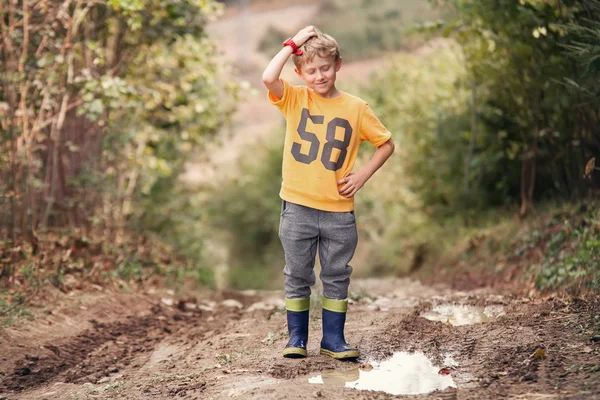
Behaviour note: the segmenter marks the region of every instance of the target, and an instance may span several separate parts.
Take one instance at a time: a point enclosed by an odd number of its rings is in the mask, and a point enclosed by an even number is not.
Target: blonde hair
[[[304,53],[301,55],[293,55],[293,61],[297,68],[300,68],[304,63],[312,60],[316,54],[322,57],[332,57],[334,62],[337,63],[341,57],[338,42],[331,36],[323,33],[317,30],[317,35],[307,40],[300,48]]]

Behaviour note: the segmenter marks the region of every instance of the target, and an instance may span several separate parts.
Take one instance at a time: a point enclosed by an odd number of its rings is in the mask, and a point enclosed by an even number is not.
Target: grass
[[[26,318],[30,319],[32,317],[26,306],[26,300],[24,295],[20,293],[13,293],[6,291],[0,291],[0,332],[5,328],[12,326],[20,320],[18,319]]]

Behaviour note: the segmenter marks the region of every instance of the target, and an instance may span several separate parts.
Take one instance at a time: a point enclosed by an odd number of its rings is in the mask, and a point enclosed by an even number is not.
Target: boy
[[[348,289],[352,268],[348,264],[353,257],[358,240],[354,212],[354,196],[371,176],[381,167],[395,150],[390,133],[379,121],[365,102],[336,88],[336,73],[340,70],[342,61],[337,42],[331,36],[322,34],[313,26],[308,26],[284,42],[283,48],[271,61],[261,77],[269,92],[269,99],[283,114],[287,121],[282,172],[283,178],[280,196],[283,200],[279,234],[285,253],[285,291],[288,329],[290,338],[283,352],[284,357],[293,358],[306,357],[311,287],[315,283],[314,266],[317,247],[319,252],[323,289],[322,314],[323,334],[320,353],[339,359],[356,359],[361,353],[346,343],[344,336]],[[370,161],[359,172],[351,173],[362,140],[369,140],[377,149]],[[307,86],[294,86],[279,78],[283,68],[292,53],[296,72]]]

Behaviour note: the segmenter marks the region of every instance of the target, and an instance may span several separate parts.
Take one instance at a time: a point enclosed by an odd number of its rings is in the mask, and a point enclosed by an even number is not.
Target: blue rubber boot
[[[283,356],[287,358],[302,358],[307,356],[307,349],[309,317],[310,300],[309,298],[301,299],[286,299],[287,321],[289,336],[290,338],[283,351]]]
[[[345,340],[344,335],[344,327],[346,318],[347,306],[347,300],[336,300],[323,297],[322,323],[323,325],[323,336],[321,344],[320,354],[327,355],[340,360],[357,359],[360,355],[359,350],[348,345]]]

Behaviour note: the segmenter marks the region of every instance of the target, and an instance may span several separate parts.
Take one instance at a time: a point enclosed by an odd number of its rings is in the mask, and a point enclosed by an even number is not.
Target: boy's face
[[[341,67],[342,59],[340,58],[336,64],[332,56],[322,57],[317,54],[313,58],[312,60],[306,62],[300,66],[300,69],[295,68],[295,72],[304,80],[308,87],[312,89],[319,94],[323,96],[327,95],[334,87],[337,73]]]

